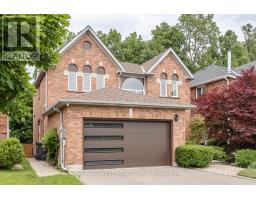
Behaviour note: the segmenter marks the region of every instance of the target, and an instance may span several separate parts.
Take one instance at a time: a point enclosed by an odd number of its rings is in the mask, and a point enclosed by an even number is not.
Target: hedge
[[[213,153],[211,149],[205,146],[199,145],[182,145],[184,146],[177,147],[176,150],[176,161],[179,166],[184,167],[206,167],[213,159]]]
[[[23,147],[22,146],[17,138],[8,138],[6,139],[0,139],[0,168],[10,169],[15,166],[13,165],[20,164],[24,157]]]
[[[235,165],[237,166],[246,168],[250,166],[252,164],[250,163],[256,162],[256,150],[246,149],[242,149],[244,150],[238,150],[235,154]]]

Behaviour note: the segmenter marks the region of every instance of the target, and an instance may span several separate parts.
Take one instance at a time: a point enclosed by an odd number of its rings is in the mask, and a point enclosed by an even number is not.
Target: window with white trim
[[[162,97],[166,97],[167,95],[167,74],[165,73],[161,73],[160,78],[160,96]]]
[[[96,87],[97,91],[99,89],[105,88],[105,69],[103,67],[99,67],[97,68],[96,83]]]
[[[204,87],[197,87],[196,90],[196,99],[203,95],[206,91],[206,88]]]
[[[90,92],[91,90],[91,77],[92,71],[91,66],[87,65],[86,64],[83,68],[83,91],[86,92]]]
[[[136,78],[128,78],[126,79],[125,79],[122,85],[122,89],[125,90],[134,92],[142,94],[144,94],[144,87],[142,82],[140,82],[142,81]]]
[[[172,77],[172,93],[171,91],[172,97],[178,97],[179,92],[179,88],[178,85],[179,87],[178,75],[177,74],[173,74]]]
[[[77,91],[77,75],[78,69],[76,65],[74,64],[70,64],[68,67],[68,91]]]

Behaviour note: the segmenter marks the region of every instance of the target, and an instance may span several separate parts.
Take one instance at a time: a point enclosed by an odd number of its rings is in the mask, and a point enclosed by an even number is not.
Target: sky
[[[157,25],[164,21],[171,25],[175,25],[178,21],[179,15],[169,14],[164,15],[71,15],[70,25],[69,30],[76,33],[81,30],[88,25],[89,25],[96,31],[100,30],[107,33],[110,28],[114,28],[118,30],[122,35],[124,37],[128,36],[132,32],[136,31],[139,34],[145,39],[151,39],[151,30]],[[243,34],[241,28],[244,24],[250,23],[254,26],[256,26],[256,15],[239,14],[241,15],[214,15],[214,21],[216,22],[222,33],[230,29],[236,32],[238,36],[239,40],[243,40]]]
[[[104,32],[108,32],[112,28],[117,29],[121,34],[124,37],[128,36],[131,32],[136,32],[141,35],[145,39],[147,40],[151,38],[151,30],[157,25],[164,21],[171,25],[175,25],[178,21],[179,15],[170,14],[162,15],[164,14],[160,15],[71,15],[69,30],[75,33],[77,33],[88,25],[89,25],[96,31],[100,30]],[[239,40],[243,41],[243,34],[241,28],[244,24],[250,23],[254,26],[256,26],[256,15],[239,14],[241,15],[214,15],[214,21],[216,22],[222,33],[230,29],[234,31],[238,36]],[[33,68],[27,67],[30,74],[32,74]]]

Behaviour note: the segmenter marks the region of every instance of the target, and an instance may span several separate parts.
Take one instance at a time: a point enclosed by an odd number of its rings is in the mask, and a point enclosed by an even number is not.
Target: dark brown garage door
[[[152,166],[158,166],[169,165],[170,155],[169,157],[170,135],[170,123],[166,122],[157,122],[111,121],[86,121],[84,125],[84,169],[106,168]]]

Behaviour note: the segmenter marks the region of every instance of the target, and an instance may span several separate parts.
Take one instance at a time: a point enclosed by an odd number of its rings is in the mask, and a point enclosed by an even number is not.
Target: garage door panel
[[[123,154],[122,152],[117,152],[119,153],[84,153],[84,160],[88,161],[103,160],[122,160],[124,155]]]
[[[120,167],[154,166],[169,165],[170,124],[167,122],[149,122],[141,121],[137,122],[131,121],[109,121],[105,124],[106,121],[91,121],[85,126],[84,133],[85,139],[84,144],[84,148],[87,153],[84,153],[85,169],[107,168]],[[123,148],[123,152],[100,152],[101,150],[97,153],[88,153],[88,148],[90,152],[90,148],[119,148]],[[98,126],[103,126],[100,128],[96,127]],[[94,137],[87,137],[92,136]]]
[[[120,135],[120,132],[123,130],[117,129],[111,129],[113,128],[109,129],[103,129],[105,130],[101,129],[95,129],[97,128],[93,129],[88,129],[90,128],[86,129],[86,134],[95,135]]]
[[[125,146],[125,142],[123,141],[97,141],[93,142],[95,141],[91,141],[89,142],[85,142],[84,145],[88,148],[99,147],[97,148],[104,147],[121,147]]]

